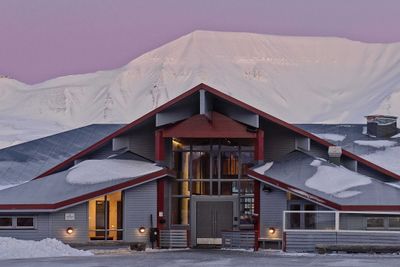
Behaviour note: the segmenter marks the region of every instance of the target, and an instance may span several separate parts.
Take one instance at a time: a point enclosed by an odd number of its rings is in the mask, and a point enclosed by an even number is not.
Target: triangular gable
[[[201,90],[204,90],[229,102],[255,113],[264,118],[283,127],[308,138],[326,147],[332,146],[334,145],[310,133],[282,120],[275,117],[265,112],[259,110],[241,101],[221,92],[216,89],[202,83],[164,104],[127,125],[101,140],[97,143],[84,150],[58,165],[38,176],[36,179],[53,173],[61,169],[75,160],[104,145],[115,137],[126,132],[135,126],[154,116],[158,113],[175,104],[185,98]],[[394,178],[395,179],[400,180],[400,175],[394,173],[358,156],[348,151],[343,149],[342,154],[383,174]]]
[[[195,138],[256,138],[256,133],[248,131],[246,126],[240,123],[239,123],[228,117],[216,112],[212,112],[209,117],[199,114],[192,117],[167,128],[163,130],[163,136],[166,137]]]

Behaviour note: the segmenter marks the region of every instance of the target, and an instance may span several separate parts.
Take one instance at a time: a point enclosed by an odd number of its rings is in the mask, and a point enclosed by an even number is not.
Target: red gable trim
[[[56,203],[52,204],[0,204],[0,210],[37,210],[35,209],[44,210],[56,210],[68,206],[89,200],[90,199],[103,195],[116,191],[148,182],[159,179],[166,176],[171,175],[170,171],[166,169],[162,169],[162,170],[145,175],[138,178],[115,185],[96,191],[89,193],[73,198]]]
[[[255,138],[257,134],[247,131],[247,127],[239,123],[228,117],[216,112],[212,112],[211,115],[211,121],[204,115],[199,114],[194,116],[174,125],[170,126],[163,130],[163,136],[166,137],[195,138]]]
[[[297,195],[304,198],[308,197],[299,193],[299,192],[303,192],[307,194],[310,201],[316,202],[322,205],[327,206],[339,211],[387,211],[385,212],[394,211],[400,211],[400,205],[380,205],[382,206],[376,205],[340,205],[331,201],[325,199],[314,195],[292,186],[285,183],[279,181],[273,178],[258,173],[253,170],[248,170],[248,175],[253,178],[259,180],[266,182],[288,191]]]
[[[43,177],[51,174],[70,164],[75,160],[100,147],[115,137],[125,132],[161,111],[200,90],[203,89],[217,96],[241,107],[255,113],[264,118],[304,136],[305,136],[322,145],[328,147],[334,145],[310,133],[291,124],[277,118],[269,114],[259,110],[243,102],[221,92],[205,84],[201,83],[184,93],[157,108],[118,130],[110,135],[63,162],[57,165],[35,178],[35,179]],[[346,150],[342,150],[344,155],[365,165],[379,172],[395,179],[400,180],[400,175],[394,173],[366,160]]]

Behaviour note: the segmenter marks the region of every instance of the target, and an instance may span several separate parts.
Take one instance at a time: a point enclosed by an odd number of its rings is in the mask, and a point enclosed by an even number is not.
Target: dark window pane
[[[17,218],[17,227],[33,227],[34,225],[34,219],[32,217],[26,218]]]
[[[315,229],[316,227],[315,221],[316,215],[315,213],[306,213],[304,214],[305,228],[308,229]],[[306,204],[304,208],[306,212],[307,211],[314,211],[316,210],[316,206],[312,204]]]
[[[171,200],[172,204],[171,214],[172,224],[185,224],[183,225],[189,224],[189,211],[190,203],[189,198],[174,198],[174,196]]]
[[[400,217],[390,217],[389,220],[389,227],[392,228],[400,228]]]
[[[299,229],[300,227],[301,222],[300,215],[302,214],[298,213],[290,213],[290,229]],[[297,204],[293,204],[291,205],[290,206],[290,210],[295,211],[299,211],[301,207]]]
[[[4,218],[0,218],[0,227],[11,227],[12,225],[12,218],[10,217],[2,217]]]
[[[367,218],[367,227],[370,228],[383,228],[384,226],[384,218],[376,217],[372,218]]]
[[[193,152],[192,155],[193,160],[192,161],[192,171],[193,179],[209,179],[210,177],[210,156],[208,152]]]

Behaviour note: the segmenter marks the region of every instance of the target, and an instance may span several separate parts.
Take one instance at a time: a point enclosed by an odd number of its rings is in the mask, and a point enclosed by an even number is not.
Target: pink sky
[[[400,0],[278,0],[274,1],[262,0],[147,0],[140,1],[128,0],[0,0],[0,75],[4,74],[28,83],[35,83],[63,75],[90,72],[103,69],[110,69],[122,66],[143,53],[197,29],[227,31],[241,31],[271,34],[317,36],[336,36],[370,42],[400,42]]]

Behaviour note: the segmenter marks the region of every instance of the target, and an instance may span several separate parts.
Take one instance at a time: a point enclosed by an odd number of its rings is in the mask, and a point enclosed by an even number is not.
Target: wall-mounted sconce
[[[141,227],[138,229],[139,233],[143,233],[141,234],[145,233],[145,227],[141,226],[143,227]]]
[[[271,236],[272,235],[276,232],[276,229],[273,227],[269,227],[268,232]]]
[[[70,235],[74,232],[74,229],[72,227],[68,227],[66,230],[66,233]]]
[[[264,192],[268,192],[269,193],[273,191],[273,188],[271,186],[267,185],[263,185],[262,191],[263,190]]]

